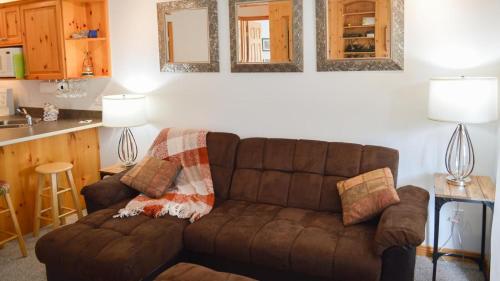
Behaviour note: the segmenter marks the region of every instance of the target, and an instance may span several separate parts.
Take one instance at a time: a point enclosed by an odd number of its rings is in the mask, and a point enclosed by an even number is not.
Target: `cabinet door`
[[[43,2],[38,2],[21,6],[21,16],[23,27],[24,47],[24,51],[26,63],[27,79],[38,79],[42,80],[55,79],[64,79],[63,48],[61,17],[61,13],[59,1],[45,1]]]
[[[285,63],[290,62],[293,54],[291,53],[292,37],[290,33],[292,29],[292,5],[291,1],[277,1],[269,3],[269,26],[270,38],[271,58],[271,62],[276,63]]]
[[[1,20],[1,31],[0,45],[3,46],[21,45],[22,43],[21,27],[19,7],[17,6],[10,7],[4,8],[0,10]]]

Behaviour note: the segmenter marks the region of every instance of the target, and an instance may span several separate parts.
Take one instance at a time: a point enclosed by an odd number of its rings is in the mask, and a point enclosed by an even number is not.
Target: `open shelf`
[[[337,60],[348,59],[353,60],[360,59],[389,58],[390,38],[390,18],[391,16],[390,5],[382,0],[328,0],[329,7],[328,11],[329,41],[329,46],[328,55],[330,59]]]
[[[357,12],[347,13],[343,14],[344,18],[346,16],[351,16],[368,15],[375,15],[375,11],[368,11],[364,12]]]
[[[344,40],[353,40],[364,39],[368,39],[375,40],[375,37],[343,37]]]
[[[98,38],[67,38],[66,41],[77,41],[86,42],[101,41],[105,41],[108,39],[104,37],[100,37]]]
[[[354,25],[352,26],[344,26],[345,29],[362,28],[373,28],[376,26],[374,25]]]
[[[370,57],[365,57],[349,58],[349,57],[342,59],[345,60],[367,60],[382,59],[387,59],[382,57],[376,57],[372,56]]]
[[[63,2],[63,20],[66,58],[66,75],[68,79],[89,79],[110,77],[111,73],[109,38],[108,15],[108,10],[107,1],[103,0],[67,0]],[[82,70],[83,62],[87,52],[93,65],[95,76],[82,76]],[[98,34],[98,38],[72,38],[72,34],[84,32],[88,30],[97,30]]]

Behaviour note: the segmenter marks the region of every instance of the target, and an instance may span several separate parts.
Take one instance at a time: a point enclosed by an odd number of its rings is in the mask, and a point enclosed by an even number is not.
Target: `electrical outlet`
[[[69,85],[68,81],[64,80],[61,80],[61,81],[57,83],[57,87],[58,91],[65,92],[69,90]]]

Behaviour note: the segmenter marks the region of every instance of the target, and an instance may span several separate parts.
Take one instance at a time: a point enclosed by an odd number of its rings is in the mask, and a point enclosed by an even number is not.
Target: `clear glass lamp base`
[[[475,159],[474,150],[470,136],[465,125],[463,124],[458,124],[457,128],[453,134],[447,147],[445,163],[449,175],[447,178],[447,182],[452,185],[457,186],[464,187],[471,183],[470,175],[472,174],[475,164]]]
[[[471,183],[471,179],[472,178],[468,177],[461,179],[457,179],[453,176],[451,175],[447,177],[447,182],[455,186],[465,187]]]
[[[136,141],[132,132],[129,128],[124,128],[121,136],[119,141],[118,150],[118,156],[121,161],[123,166],[128,168],[135,165],[138,155],[138,149]]]
[[[136,165],[138,163],[134,162],[122,162],[122,166],[128,168]]]

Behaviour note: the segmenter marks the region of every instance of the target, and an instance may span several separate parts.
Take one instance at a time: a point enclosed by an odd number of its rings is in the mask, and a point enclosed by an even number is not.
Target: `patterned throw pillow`
[[[343,221],[346,226],[363,222],[375,217],[383,212],[384,209],[392,205],[399,203],[400,199],[394,186],[394,181],[392,173],[389,168],[385,168],[366,173],[358,176],[338,183],[337,186],[341,199],[343,210]]]
[[[142,161],[129,171],[121,178],[121,182],[137,190],[151,198],[159,198],[164,195],[174,182],[181,168],[180,162],[175,160],[160,160],[150,156],[146,156]]]

